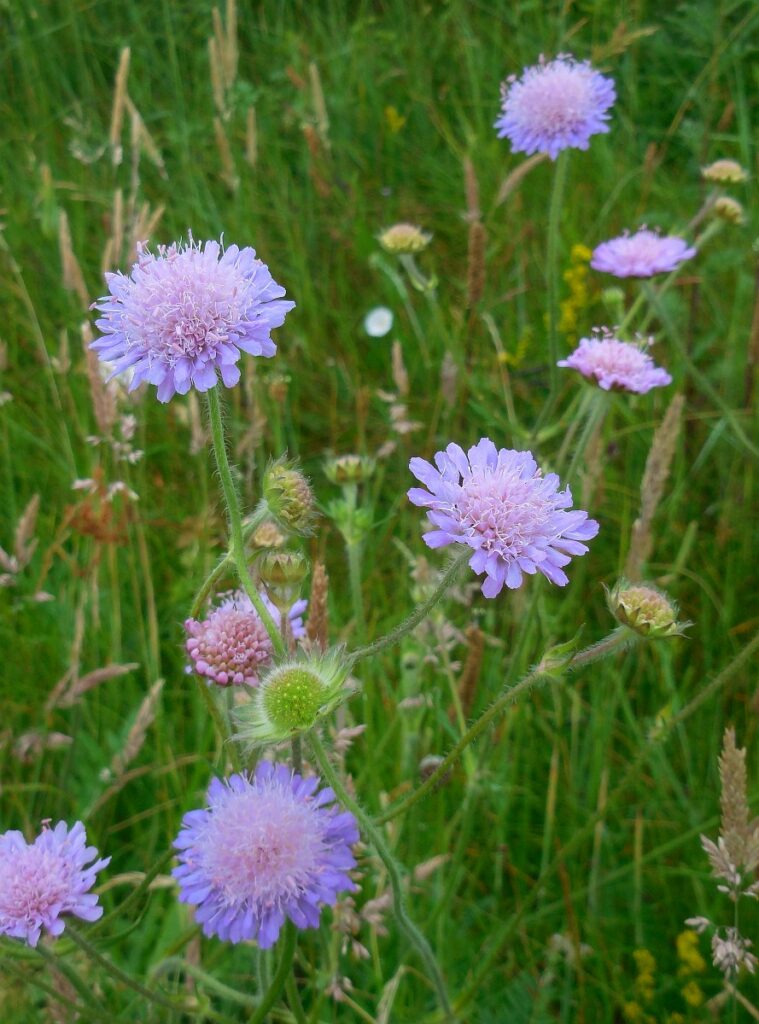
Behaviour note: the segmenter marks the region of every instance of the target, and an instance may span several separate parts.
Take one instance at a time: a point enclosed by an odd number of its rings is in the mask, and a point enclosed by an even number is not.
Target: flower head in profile
[[[180,864],[172,871],[180,886],[180,901],[196,905],[195,916],[206,934],[234,943],[255,938],[262,949],[273,946],[287,918],[301,929],[318,927],[322,906],[335,904],[339,893],[357,889],[347,873],[356,865],[350,848],[360,838],[354,816],[334,805],[335,793],[329,788],[319,790],[319,778],[303,778],[288,767],[260,761],[252,776],[236,774],[225,780],[213,779],[208,790],[207,807],[187,813],[174,843]]]
[[[159,247],[155,254],[140,246],[137,260],[128,276],[120,272],[105,275],[110,292],[93,305],[102,315],[96,322],[102,336],[90,345],[102,360],[113,363],[112,376],[131,369],[130,391],[145,381],[157,386],[157,399],[166,403],[175,393],[184,394],[192,387],[204,392],[217,385],[219,375],[227,388],[235,385],[241,376],[237,364],[242,351],[255,356],[271,357],[277,351],[270,332],[282,324],[295,303],[284,300],[285,290],[274,281],[267,267],[250,247],[222,246],[216,240],[198,244],[190,237],[189,242]]]
[[[184,624],[187,635],[186,649],[193,663],[192,667],[196,673],[221,686],[244,684],[250,686],[257,685],[260,673],[271,662],[273,651],[271,641],[264,625],[248,596],[243,591],[236,591],[224,596],[220,604],[212,610],[204,620],[187,619]],[[298,639],[306,634],[301,616],[308,604],[304,599],[294,602],[288,614],[289,628],[294,638]],[[261,598],[276,624],[281,625],[281,614],[265,593],[261,593]]]
[[[499,138],[509,137],[513,152],[544,153],[554,160],[562,150],[570,148],[586,150],[593,135],[608,132],[609,110],[615,102],[616,94],[613,80],[599,73],[587,61],[578,61],[570,55],[562,55],[548,62],[541,58],[538,64],[525,69],[521,77],[512,76],[502,85],[502,112],[495,123]]]
[[[584,542],[596,536],[599,526],[585,511],[571,509],[572,499],[569,489],[559,490],[560,482],[556,474],[542,475],[531,453],[497,448],[490,439],[483,438],[466,453],[455,443],[435,455],[435,467],[422,458],[412,458],[410,470],[428,489],[412,488],[407,495],[414,504],[428,508],[428,519],[435,528],[423,536],[427,546],[437,548],[453,543],[465,544],[474,549],[469,564],[475,573],[487,575],[481,590],[486,597],[495,597],[505,585],[511,589],[519,588],[525,574],[542,573],[550,582],[563,586],[569,581],[563,570],[573,557],[584,554],[588,549]]]
[[[83,823],[77,822],[70,828],[62,820],[53,829],[45,827],[32,843],[27,842],[20,831],[10,830],[0,835],[0,934],[21,939],[34,948],[37,944],[43,928],[52,936],[59,936],[65,929],[65,915],[73,915],[86,921],[94,921],[102,917],[103,909],[98,904],[98,896],[90,892],[98,872],[110,862],[110,858],[96,859],[99,851],[86,845],[86,835]]]
[[[664,236],[657,232],[644,227],[632,235],[626,232],[621,236],[602,243],[594,250],[590,265],[593,269],[611,274],[619,278],[635,277],[646,278],[662,273],[674,271],[686,260],[695,257],[697,250],[678,236]]]
[[[731,159],[721,158],[706,167],[702,168],[702,175],[705,180],[712,182],[721,184],[745,182],[748,178],[748,173],[738,162]]]
[[[587,379],[594,381],[604,390],[620,390],[644,395],[653,388],[669,385],[672,381],[670,374],[656,365],[646,349],[634,343],[621,341],[608,331],[593,337],[581,339],[577,348],[565,359],[558,362],[557,366],[577,370]]]
[[[433,236],[418,226],[408,223],[398,223],[382,231],[378,236],[378,240],[383,249],[392,255],[415,254],[425,249]]]

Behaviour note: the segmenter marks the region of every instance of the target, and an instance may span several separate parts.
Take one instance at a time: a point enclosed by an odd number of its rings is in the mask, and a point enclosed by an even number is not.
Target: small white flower
[[[391,331],[395,317],[389,308],[380,306],[374,308],[367,313],[364,320],[364,331],[371,337],[381,338],[385,336]]]

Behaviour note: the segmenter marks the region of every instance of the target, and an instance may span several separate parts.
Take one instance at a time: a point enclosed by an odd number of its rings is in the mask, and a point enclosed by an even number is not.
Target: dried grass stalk
[[[525,160],[513,171],[505,178],[501,185],[494,204],[496,207],[502,204],[516,188],[520,185],[522,181],[531,170],[538,165],[548,159],[546,155],[541,153],[529,157]]]
[[[231,193],[235,193],[239,186],[239,179],[236,173],[231,148],[222,120],[218,117],[214,117],[214,133],[222,167],[222,179]]]
[[[148,731],[156,717],[157,707],[164,684],[164,679],[159,679],[153,685],[139,707],[135,720],[127,736],[123,747],[113,758],[110,768],[111,774],[117,779],[124,774],[125,770],[138,754],[143,747]]]
[[[101,374],[101,365],[95,352],[89,347],[93,339],[92,329],[89,321],[84,321],[81,328],[83,349],[85,355],[86,367],[91,399],[99,436],[103,438],[110,438],[118,413],[116,391],[105,383]]]
[[[121,144],[121,138],[127,90],[127,83],[130,60],[130,47],[124,47],[121,52],[116,76],[109,134],[109,141],[111,148],[113,165],[117,166],[121,164],[123,157],[123,148]]]
[[[485,258],[487,234],[484,226],[479,220],[470,224],[468,240],[467,279],[467,305],[470,309],[478,303],[482,296],[484,290],[486,277],[486,263]]]
[[[464,160],[465,193],[467,212],[467,219],[470,223],[479,220],[481,216],[479,194],[479,187],[473,163],[467,156]]]
[[[733,864],[742,865],[747,861],[747,844],[750,838],[749,819],[749,810],[747,799],[746,750],[737,748],[734,729],[730,727],[725,730],[722,751],[719,760],[719,770],[721,785],[720,803],[721,807],[721,834],[727,854]]]
[[[89,311],[90,297],[81,268],[73,250],[71,235],[67,214],[61,209],[59,213],[59,250],[62,266],[63,286],[66,290],[73,291],[79,298],[85,311]]]
[[[125,664],[110,664],[90,672],[72,681],[65,693],[61,695],[54,706],[62,708],[71,707],[80,702],[83,695],[102,683],[127,674],[139,668],[139,663],[127,663]]]
[[[327,649],[329,636],[328,619],[328,597],[329,581],[324,564],[320,562],[316,562],[313,569],[311,590],[309,604],[309,615],[306,627],[307,636],[310,642],[323,650]]]
[[[246,161],[251,167],[255,167],[258,159],[258,151],[257,130],[256,111],[254,105],[247,108],[246,119],[246,128],[245,157]]]
[[[652,523],[668,478],[680,430],[684,398],[680,393],[673,398],[659,427],[655,432],[647,460],[641,485],[641,506],[639,515],[633,525],[630,545],[624,574],[629,580],[640,580],[642,568],[649,558],[653,546]]]
[[[39,542],[34,535],[36,530],[37,520],[40,504],[40,494],[35,494],[27,504],[17,524],[14,537],[14,555],[18,568],[22,570],[30,561]]]
[[[463,713],[466,718],[470,718],[476,695],[482,664],[485,640],[485,634],[476,624],[470,624],[465,631],[467,646],[467,656],[458,683],[458,689]]]
[[[403,353],[401,344],[398,340],[394,340],[392,347],[392,377],[398,392],[401,397],[407,397],[409,390],[409,379],[403,358]]]
[[[309,78],[317,132],[324,147],[329,150],[330,146],[329,133],[329,119],[318,67],[315,62],[310,62],[309,67]]]

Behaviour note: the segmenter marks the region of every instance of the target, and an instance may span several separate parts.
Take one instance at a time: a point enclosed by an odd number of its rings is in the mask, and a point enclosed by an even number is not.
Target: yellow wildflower
[[[678,970],[678,975],[683,978],[695,974],[703,973],[706,969],[707,965],[705,960],[699,951],[699,937],[697,933],[691,930],[687,930],[680,933],[676,938],[677,955],[681,965]]]
[[[655,985],[654,974],[656,962],[653,956],[647,949],[642,948],[634,950],[633,955],[637,970],[635,985],[636,994],[642,1002],[649,1003],[653,1000]]]
[[[696,980],[692,979],[685,984],[681,991],[682,997],[688,1005],[695,1008],[701,1005],[704,1001],[704,994]]]
[[[589,271],[588,264],[593,253],[587,246],[580,244],[574,244],[570,252],[570,266],[563,272],[563,279],[569,287],[569,297],[560,303],[560,309],[559,330],[568,337],[574,340],[577,335],[579,313],[589,305],[588,283]]]

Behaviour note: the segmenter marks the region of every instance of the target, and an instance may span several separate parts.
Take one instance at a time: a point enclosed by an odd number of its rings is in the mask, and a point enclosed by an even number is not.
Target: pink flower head
[[[285,293],[252,248],[233,245],[223,250],[219,242],[195,243],[191,236],[189,242],[159,247],[157,255],[138,246],[138,258],[128,277],[121,272],[105,274],[110,293],[93,304],[103,315],[95,322],[103,335],[90,345],[102,360],[114,363],[112,376],[132,368],[131,391],[144,381],[156,385],[158,401],[167,402],[176,393],[185,394],[192,386],[203,393],[216,385],[219,374],[226,388],[234,386],[241,376],[237,363],[242,352],[271,358],[277,350],[269,332],[282,324],[295,303],[281,299]]]
[[[207,793],[208,807],[185,814],[175,845],[180,863],[173,873],[180,886],[180,901],[196,905],[195,918],[203,927],[203,932],[233,943],[256,938],[261,949],[273,946],[287,917],[300,929],[318,927],[322,906],[335,904],[339,892],[357,888],[347,873],[356,864],[350,848],[360,838],[354,816],[334,806],[335,794],[330,788],[318,790],[319,778],[303,778],[285,766],[260,761],[252,776],[236,774],[223,781],[214,778]]]
[[[70,830],[65,822],[60,821],[53,829],[45,827],[32,843],[28,843],[21,832],[13,830],[0,834],[0,934],[24,940],[29,946],[36,947],[43,927],[51,936],[59,936],[65,929],[64,916],[70,914],[87,921],[94,921],[102,917],[103,909],[98,904],[98,895],[89,892],[95,882],[97,873],[110,862],[110,857],[96,860],[99,851],[86,845],[86,833],[82,823],[77,821]]]
[[[241,590],[225,596],[221,603],[203,620],[187,619],[184,624],[187,634],[186,649],[193,662],[193,669],[198,674],[221,686],[245,684],[254,687],[258,682],[258,673],[271,662],[273,651],[272,644],[265,627],[248,596]],[[298,639],[306,634],[301,617],[307,606],[305,599],[294,603],[287,616],[293,638]],[[260,596],[276,624],[281,625],[281,614],[264,592]]]
[[[644,227],[632,235],[626,232],[621,236],[602,243],[594,250],[590,264],[595,270],[608,273],[620,278],[634,277],[647,278],[660,273],[670,272],[678,268],[680,264],[696,255],[697,250],[678,236],[663,236],[657,232]]]
[[[554,160],[562,150],[569,148],[588,150],[590,137],[595,134],[608,132],[609,110],[616,100],[614,81],[594,70],[588,62],[577,61],[570,55],[561,55],[547,63],[542,57],[538,64],[525,69],[520,78],[512,77],[502,86],[502,112],[495,123],[499,138],[508,136],[513,152],[544,153]]]
[[[497,448],[489,438],[483,438],[466,453],[455,443],[435,455],[436,468],[422,458],[411,458],[410,471],[429,489],[411,488],[407,496],[416,505],[429,507],[428,520],[436,528],[423,536],[431,549],[459,542],[475,549],[469,563],[475,573],[487,575],[481,591],[488,598],[494,598],[505,585],[514,590],[522,584],[522,573],[533,574],[539,571],[551,582],[563,586],[569,581],[562,569],[575,556],[584,554],[589,549],[583,542],[596,536],[599,526],[585,511],[571,510],[572,500],[569,488],[559,491],[559,478],[555,473],[543,476],[531,453]]]
[[[621,390],[644,395],[653,388],[670,385],[672,376],[665,370],[657,366],[644,347],[633,343],[622,341],[607,331],[598,336],[581,339],[577,348],[565,359],[558,362],[558,366],[577,370],[586,378],[595,382],[604,390]]]

